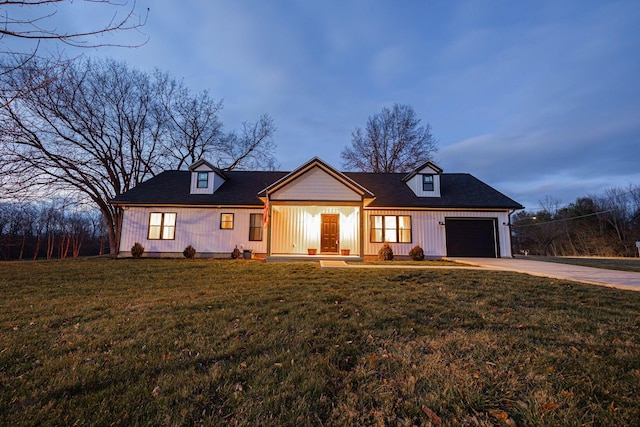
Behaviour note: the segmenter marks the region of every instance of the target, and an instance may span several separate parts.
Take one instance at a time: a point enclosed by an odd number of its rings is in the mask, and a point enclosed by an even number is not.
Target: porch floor
[[[309,262],[330,261],[363,261],[364,257],[356,255],[348,255],[344,256],[339,254],[331,255],[333,254],[306,255],[308,254],[278,254],[274,255],[266,256],[266,262]]]

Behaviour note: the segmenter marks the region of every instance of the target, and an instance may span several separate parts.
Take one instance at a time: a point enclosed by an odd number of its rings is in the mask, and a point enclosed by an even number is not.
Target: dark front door
[[[453,257],[478,257],[497,258],[499,255],[499,251],[497,235],[497,220],[493,218],[446,218],[446,235],[447,255]]]
[[[339,246],[339,214],[323,214],[321,217],[321,252],[326,253],[337,253]]]

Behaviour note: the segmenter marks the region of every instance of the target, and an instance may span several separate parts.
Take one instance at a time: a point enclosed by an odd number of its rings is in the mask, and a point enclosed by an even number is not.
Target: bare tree
[[[272,138],[275,131],[275,126],[271,117],[264,113],[257,122],[244,122],[240,134],[233,131],[225,136],[216,147],[213,161],[223,170],[227,171],[237,169],[263,169],[272,170],[276,169],[278,165],[273,154],[276,145]]]
[[[216,149],[223,136],[222,125],[218,115],[222,107],[222,102],[215,102],[206,91],[194,95],[181,83],[172,78],[167,74],[156,70],[154,76],[157,82],[157,97],[165,125],[163,137],[166,158],[174,168],[179,169],[193,163]]]
[[[13,175],[13,188],[17,191],[43,189],[49,192],[75,193],[90,199],[97,206],[108,226],[112,254],[117,248],[117,230],[121,213],[107,201],[138,184],[159,169],[157,162],[161,157],[161,148],[158,138],[161,124],[154,113],[153,90],[148,76],[114,61],[95,62],[83,60],[61,70],[50,83],[30,92],[4,108],[0,124],[4,139],[2,143],[6,161],[15,165],[22,173]],[[13,88],[21,87],[45,67],[39,67],[39,61],[34,60],[27,66],[15,70],[9,81]]]
[[[0,0],[0,6],[2,13],[0,17],[0,54],[6,57],[14,57],[19,59],[11,64],[5,63],[0,70],[0,77],[16,68],[24,67],[32,60],[40,55],[41,45],[54,43],[83,48],[95,48],[108,46],[137,47],[146,43],[149,37],[145,36],[137,43],[124,42],[116,37],[123,32],[138,31],[146,24],[149,9],[139,12],[136,1],[90,0],[76,2],[65,0]],[[28,92],[37,89],[48,80],[34,75],[34,80],[24,82],[24,86],[15,89],[10,93],[3,93],[4,103],[8,103]],[[101,17],[87,26],[82,23],[71,24],[65,20],[65,16],[79,10]],[[68,62],[58,55],[53,64],[63,65]]]
[[[245,169],[274,169],[277,165],[274,155],[275,145],[273,138],[275,127],[272,119],[264,113],[257,122],[243,122],[241,132],[232,131],[226,134],[218,115],[223,107],[221,101],[214,101],[206,90],[194,95],[182,83],[157,70],[154,75],[158,88],[157,98],[163,115],[164,126],[163,143],[165,147],[165,158],[169,160],[172,168],[180,169],[206,156],[222,170]]]
[[[399,172],[409,172],[429,160],[433,160],[432,156],[437,152],[437,141],[431,133],[431,125],[420,126],[421,121],[411,106],[399,104],[395,104],[391,109],[385,107],[377,114],[369,118],[365,129],[357,127],[352,133],[352,143],[342,151],[343,166],[348,169],[353,169],[365,172],[380,172],[384,173]]]
[[[110,253],[115,255],[119,248],[119,231],[123,211],[108,203],[111,199],[163,170],[179,167],[201,155],[213,157],[225,170],[258,165],[268,166],[273,164],[273,121],[265,115],[256,124],[245,124],[243,131],[238,137],[235,132],[223,137],[216,113],[220,107],[204,94],[193,96],[180,85],[176,87],[177,98],[160,98],[162,84],[150,75],[131,69],[124,64],[111,60],[97,61],[77,60],[64,67],[51,68],[47,62],[35,58],[28,65],[16,68],[3,81],[11,89],[23,87],[25,83],[39,79],[48,79],[50,83],[41,85],[0,110],[0,150],[3,154],[4,170],[11,172],[11,179],[5,182],[4,191],[20,194],[41,190],[41,194],[71,194],[92,202],[100,211],[107,227]],[[161,102],[168,99],[180,102]]]
[[[105,17],[104,21],[88,29],[60,28],[59,13],[69,12],[71,7],[79,7],[74,2],[66,0],[0,0],[0,7],[4,8],[0,22],[0,39],[13,38],[36,41],[49,40],[59,41],[68,45],[79,47],[122,46],[120,42],[114,42],[105,41],[104,37],[99,41],[95,36],[111,35],[123,31],[138,29],[145,25],[149,9],[142,15],[137,14],[136,2],[104,0],[85,0],[81,5],[86,8],[91,8]]]

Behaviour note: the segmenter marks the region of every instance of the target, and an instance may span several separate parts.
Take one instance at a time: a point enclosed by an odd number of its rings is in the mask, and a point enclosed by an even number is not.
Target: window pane
[[[208,173],[206,172],[198,172],[197,179],[197,188],[207,188],[208,186]]]
[[[160,239],[160,235],[161,227],[159,226],[150,226],[149,228],[149,232],[148,239],[152,240],[156,239]]]
[[[397,234],[396,230],[397,218],[396,216],[385,216],[384,219],[385,228],[384,233],[384,240],[391,243],[393,242],[397,242]]]
[[[262,227],[262,214],[251,214],[250,219],[250,225],[253,227]]]
[[[262,214],[250,214],[250,218],[249,239],[251,241],[262,241]]]
[[[169,226],[165,225],[163,228],[163,234],[162,239],[173,240],[175,236],[175,227],[173,226]]]
[[[149,222],[148,239],[153,240],[160,239],[161,235],[162,213],[150,213]]]
[[[411,227],[411,220],[410,216],[399,216],[398,219],[399,228],[402,229],[410,229]]]
[[[370,242],[383,242],[383,216],[371,216],[370,219],[371,223],[370,228]]]
[[[411,216],[399,216],[398,219],[399,231],[398,229],[399,238],[399,242],[407,243],[411,243]]]
[[[176,213],[165,213],[164,216],[164,225],[167,226],[175,226],[176,224]]]
[[[423,191],[433,191],[434,189],[434,180],[433,175],[423,175]]]
[[[223,229],[233,229],[233,222],[234,218],[233,214],[228,214],[230,213],[224,214],[225,213],[221,214],[221,221],[220,228]]]
[[[163,226],[162,239],[166,239],[170,240],[174,239],[175,235],[176,213],[165,213],[163,220]]]
[[[150,225],[153,226],[160,226],[162,223],[162,218],[163,214],[161,213],[151,213],[150,216]]]

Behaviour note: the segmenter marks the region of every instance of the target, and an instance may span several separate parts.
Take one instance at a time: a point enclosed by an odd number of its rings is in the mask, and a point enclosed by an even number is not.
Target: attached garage
[[[446,236],[447,256],[454,257],[474,257],[495,258],[499,257],[500,252],[496,218],[446,218],[445,224]]]

